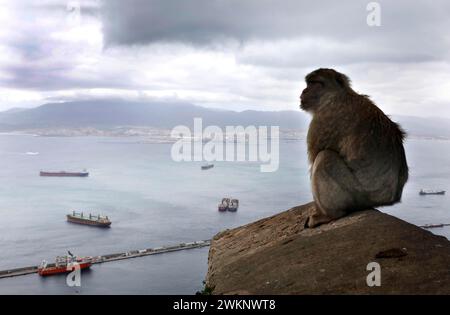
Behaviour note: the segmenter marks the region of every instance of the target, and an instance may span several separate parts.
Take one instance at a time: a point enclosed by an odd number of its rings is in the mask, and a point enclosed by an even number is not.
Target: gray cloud
[[[0,84],[0,106],[10,103],[40,104],[44,98],[58,100],[108,96],[174,98],[213,107],[225,107],[237,109],[296,109],[304,75],[317,67],[334,67],[350,75],[358,91],[369,94],[389,112],[401,112],[422,113],[424,108],[440,108],[448,115],[448,106],[439,106],[449,102],[450,72],[450,41],[446,31],[450,26],[447,14],[450,10],[450,2],[437,0],[432,3],[425,1],[387,0],[379,1],[382,10],[380,27],[369,27],[366,22],[368,1],[244,0],[86,0],[80,1],[82,17],[80,25],[67,24],[67,0],[44,0],[38,4],[30,0],[8,2],[4,8],[7,13],[0,16],[7,24],[0,32]]]
[[[99,17],[101,13],[100,8],[100,2],[96,0],[87,0],[83,1],[75,0],[70,0],[66,1],[52,1],[40,3],[32,2],[27,5],[34,10],[39,11],[43,13],[61,13],[66,14],[74,9],[74,5],[79,6],[80,12],[82,15],[94,17]]]
[[[162,0],[134,0],[128,1],[112,0],[104,2],[103,18],[105,37],[108,44],[145,44],[162,41],[167,42],[181,42],[208,45],[219,41],[231,39],[242,41],[253,39],[274,39],[294,37],[303,34],[342,34],[342,30],[348,28],[348,23],[342,23],[344,16],[337,16],[334,9],[338,7],[340,12],[344,13],[355,22],[365,23],[365,3],[348,2],[336,4],[331,1],[324,3],[314,1],[284,0],[280,1],[268,0],[194,0],[187,1],[179,0],[168,1]]]
[[[393,62],[420,62],[448,58],[449,43],[443,30],[450,29],[450,21],[447,17],[450,7],[450,1],[438,0],[431,5],[426,1],[380,1],[382,12],[382,27],[368,27],[366,21],[367,13],[366,6],[369,1],[341,1],[263,0],[175,0],[171,1],[161,0],[110,0],[104,2],[102,18],[106,45],[142,45],[163,42],[181,42],[203,47],[222,45],[228,41],[237,41],[244,46],[249,43],[261,41],[268,41],[274,44],[279,40],[318,39],[339,43],[330,49],[325,45],[321,47],[312,43],[304,52],[301,48],[297,51],[299,55],[287,60],[282,50],[277,53],[282,58],[255,53],[251,56],[244,54],[238,58],[244,62],[273,66],[291,66],[298,63],[301,58],[322,56],[321,62],[334,64],[366,61]]]
[[[90,78],[75,76],[71,73],[73,70],[73,65],[69,63],[46,65],[42,66],[37,63],[36,64],[8,66],[3,69],[9,76],[1,81],[3,87],[8,87],[28,90],[45,91],[72,90],[80,89],[101,88],[123,89],[124,88],[136,89],[145,87],[150,89],[149,85],[143,86],[139,86],[130,82],[125,82],[115,75],[109,77],[105,75],[99,78]]]
[[[47,90],[70,89],[94,87],[100,83],[88,78],[84,79],[73,77],[73,72],[79,64],[77,58],[80,53],[84,53],[88,49],[79,46],[79,42],[70,40],[70,34],[63,36],[55,37],[55,32],[70,31],[68,18],[67,1],[43,1],[39,3],[27,0],[9,4],[9,13],[16,15],[11,18],[11,24],[5,26],[8,31],[2,41],[0,48],[5,48],[13,58],[9,60],[2,60],[1,70],[5,75],[0,81],[1,86],[21,89],[38,90]],[[84,21],[98,20],[99,7],[94,0],[78,1],[81,6]]]

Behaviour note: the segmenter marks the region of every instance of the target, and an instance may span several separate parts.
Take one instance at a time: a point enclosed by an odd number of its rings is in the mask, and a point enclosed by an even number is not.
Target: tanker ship
[[[57,172],[51,171],[40,171],[40,176],[49,177],[88,177],[90,173],[84,170],[85,171],[79,172],[71,172],[61,171]]]
[[[72,271],[77,268],[77,264],[80,270],[88,268],[92,265],[92,257],[75,257],[69,252],[70,256],[57,256],[55,262],[56,263],[49,264],[44,260],[38,268],[38,274],[41,276],[45,276],[63,273],[67,273]]]
[[[446,191],[442,190],[426,190],[422,189],[419,191],[419,195],[445,195]]]

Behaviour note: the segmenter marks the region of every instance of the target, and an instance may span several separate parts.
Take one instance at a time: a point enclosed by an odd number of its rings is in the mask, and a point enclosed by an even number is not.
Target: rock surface
[[[212,290],[213,294],[450,294],[450,242],[444,237],[435,235],[428,231],[376,210],[361,211],[314,229],[303,229],[304,223],[313,204],[310,203],[232,230],[227,230],[216,235],[213,239],[209,253],[206,286]],[[381,286],[368,287],[366,278],[373,270],[365,270],[370,262],[377,262],[381,267]]]

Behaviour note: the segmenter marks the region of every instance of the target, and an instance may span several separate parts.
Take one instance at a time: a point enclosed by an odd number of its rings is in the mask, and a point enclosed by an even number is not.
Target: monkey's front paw
[[[328,222],[332,221],[332,219],[326,216],[314,214],[308,217],[305,222],[305,228],[313,228],[317,227],[322,224],[328,223]]]
[[[303,228],[305,229],[309,227],[308,225],[309,223],[309,219],[311,218],[307,217],[304,223]]]
[[[307,228],[313,228],[317,225],[314,218],[313,219],[313,215],[309,216],[308,216],[305,222],[304,228],[306,229]]]

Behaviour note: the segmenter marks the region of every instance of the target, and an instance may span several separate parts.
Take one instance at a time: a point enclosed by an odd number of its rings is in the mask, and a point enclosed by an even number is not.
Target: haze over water
[[[106,254],[199,240],[209,239],[222,230],[239,226],[313,200],[310,190],[305,140],[291,141],[280,140],[280,169],[273,173],[260,173],[260,164],[253,162],[215,162],[215,167],[207,171],[200,171],[201,162],[173,162],[170,155],[171,144],[146,143],[144,138],[44,137],[0,135],[0,186],[0,270],[38,264],[44,259],[51,261],[58,255],[65,255],[68,250],[80,256]],[[96,265],[82,275],[82,288],[67,288],[64,276],[41,278],[36,274],[14,278],[0,279],[0,293],[53,294],[133,293],[138,294],[192,294],[201,289],[207,270],[208,247]],[[410,168],[410,179],[404,191],[402,204],[380,209],[417,225],[432,223],[450,223],[449,196],[418,196],[420,188],[450,190],[450,141],[424,140],[411,139],[405,144]],[[64,216],[73,210],[109,215],[113,223],[111,229],[101,229],[67,223]],[[39,177],[39,170],[54,170],[79,171],[85,168],[90,172],[89,178],[51,178]],[[240,207],[237,213],[218,213],[217,204],[225,195],[240,199]],[[450,238],[450,227],[430,230]],[[34,155],[25,152],[40,152]]]

